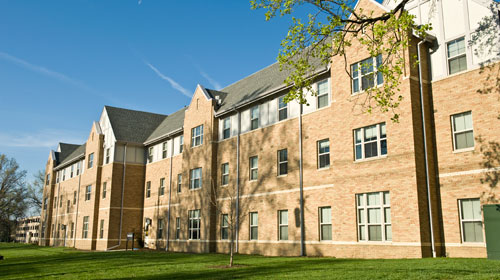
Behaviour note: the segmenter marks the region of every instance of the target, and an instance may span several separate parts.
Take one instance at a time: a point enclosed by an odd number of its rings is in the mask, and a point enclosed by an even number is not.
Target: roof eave
[[[179,133],[179,132],[183,131],[183,127],[180,128],[175,130],[174,130],[163,135],[150,140],[145,142],[144,143],[145,146],[149,145],[153,143],[158,142],[162,140],[166,139],[174,135]]]

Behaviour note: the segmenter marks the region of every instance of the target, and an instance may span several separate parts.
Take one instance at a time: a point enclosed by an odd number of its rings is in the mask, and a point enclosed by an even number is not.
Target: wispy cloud
[[[220,84],[215,80],[211,78],[208,74],[201,70],[199,70],[201,75],[202,76],[206,79],[215,90],[220,90],[222,88]]]
[[[192,97],[191,93],[174,80],[171,78],[163,74],[155,67],[153,65],[146,61],[143,62],[154,71],[160,78],[169,82],[172,87],[187,97],[190,98]]]
[[[0,132],[0,147],[19,147],[42,148],[55,148],[59,142],[81,144],[85,141],[80,132],[63,130],[43,130],[38,132],[30,133],[8,133]]]

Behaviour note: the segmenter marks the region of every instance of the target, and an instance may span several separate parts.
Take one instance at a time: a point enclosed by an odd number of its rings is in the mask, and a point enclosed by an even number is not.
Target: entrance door
[[[484,205],[483,208],[485,228],[486,242],[487,251],[488,259],[496,259],[500,260],[500,204],[495,204],[491,205]]]

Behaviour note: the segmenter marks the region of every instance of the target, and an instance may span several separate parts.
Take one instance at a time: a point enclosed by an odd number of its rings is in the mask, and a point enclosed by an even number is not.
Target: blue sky
[[[266,23],[263,11],[252,11],[248,0],[205,1],[201,0],[180,1],[138,0],[75,1],[0,0],[0,152],[16,159],[23,169],[29,171],[28,180],[38,169],[44,169],[50,150],[56,148],[58,142],[83,143],[87,138],[92,122],[98,120],[104,105],[108,105],[166,114],[170,114],[188,103],[197,84],[216,89],[226,86],[276,61],[280,41],[285,36],[290,23],[290,18],[275,19]]]

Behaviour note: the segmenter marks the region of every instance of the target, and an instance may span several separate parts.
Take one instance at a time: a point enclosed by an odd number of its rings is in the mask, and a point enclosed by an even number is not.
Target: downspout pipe
[[[240,157],[240,145],[241,123],[241,115],[240,111],[237,111],[238,123],[237,142],[236,159],[237,157],[236,166],[236,173],[237,177],[236,182],[236,201],[235,206],[236,216],[235,237],[236,241],[235,252],[238,253],[239,251],[239,214],[240,208],[239,210],[240,184],[240,174],[239,170],[240,166],[239,167]]]
[[[430,232],[431,239],[432,257],[434,258],[436,257],[435,242],[434,237],[433,220],[431,200],[430,184],[429,171],[429,166],[428,153],[426,129],[425,109],[423,93],[422,71],[421,60],[421,53],[420,48],[423,43],[427,42],[426,37],[417,44],[417,58],[419,62],[419,90],[421,106],[421,116],[423,136],[424,152],[425,168],[425,172],[427,192],[428,214],[429,214]]]
[[[75,232],[75,236],[72,236],[72,237],[74,241],[73,248],[76,248],[76,231],[78,222],[79,206],[80,195],[81,181],[81,172],[80,170],[79,179],[77,195],[76,216],[75,219],[75,226],[74,230]],[[83,171],[83,168],[82,169]]]
[[[171,144],[170,155],[171,153],[170,160],[170,169],[169,174],[170,172],[169,179],[169,192],[167,219],[167,227],[166,240],[166,244],[165,251],[169,251],[170,234],[170,230],[171,210],[171,203],[172,183],[172,169],[173,165],[174,149],[174,142],[172,137],[171,139]]]
[[[304,219],[304,211],[303,188],[303,162],[302,139],[302,121],[303,105],[299,104],[299,141],[299,191],[300,195],[299,199],[300,209],[300,256],[305,256],[305,243],[304,236],[305,238]]]
[[[118,244],[114,246],[108,248],[105,250],[111,250],[120,246],[121,244],[122,229],[123,215],[124,194],[125,185],[126,171],[126,165],[127,147],[127,143],[125,143],[124,148],[123,167],[122,186],[121,199],[120,216],[119,231]]]
[[[56,246],[56,236],[58,236],[59,230],[59,228],[57,227],[59,208],[60,203],[61,205],[60,196],[60,185],[61,183],[59,181],[58,186],[57,194],[56,199],[57,197],[56,205],[56,216],[54,226],[54,231],[53,229],[54,236],[52,237],[54,241],[52,246]],[[57,242],[59,242],[59,240],[57,237]]]

